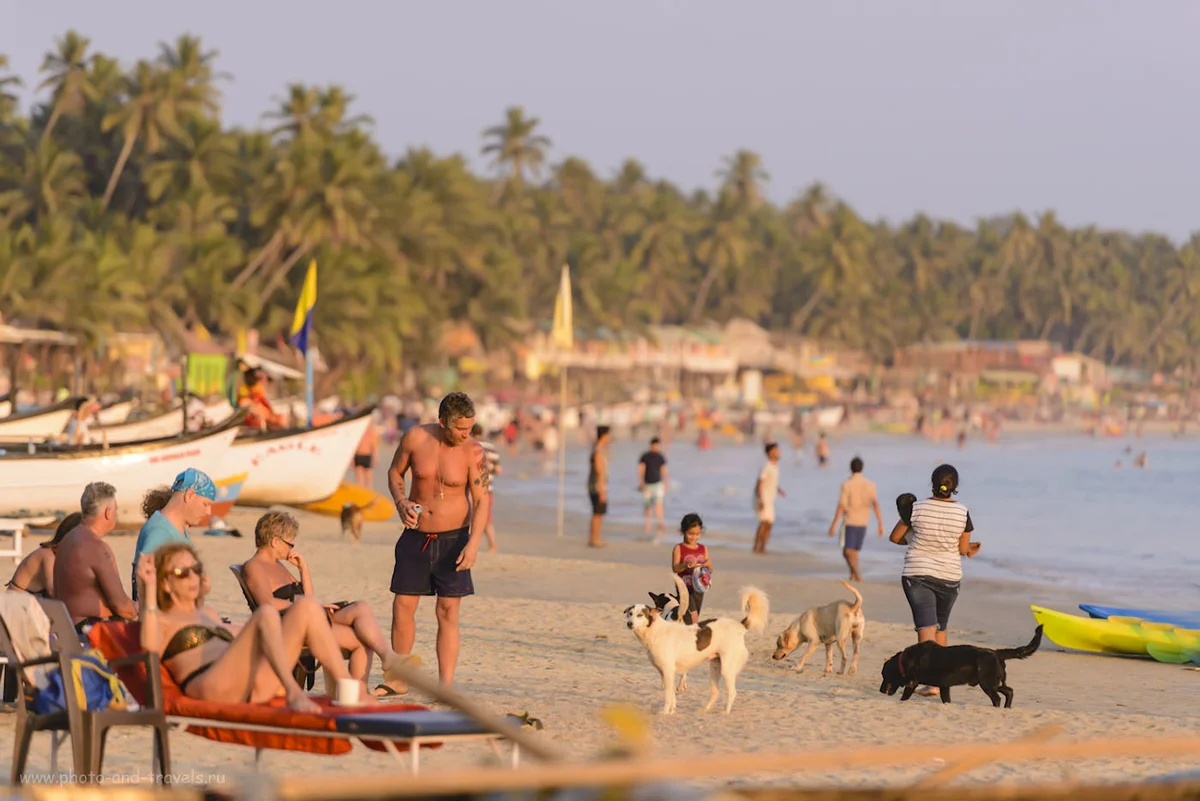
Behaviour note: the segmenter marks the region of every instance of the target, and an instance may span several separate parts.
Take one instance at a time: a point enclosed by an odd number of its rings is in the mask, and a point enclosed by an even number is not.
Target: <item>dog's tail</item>
[[[1042,638],[1043,630],[1043,626],[1039,625],[1035,631],[1033,639],[1026,645],[1018,648],[1008,649],[999,649],[995,652],[1001,660],[1020,659],[1026,659],[1038,650]]]
[[[684,622],[684,617],[690,607],[690,595],[688,589],[679,574],[672,573],[673,579],[678,592],[679,603],[678,620]]]
[[[760,632],[764,630],[769,613],[769,601],[765,593],[754,587],[746,587],[741,590],[741,607],[746,616],[741,621],[746,630]]]
[[[857,598],[851,607],[851,612],[857,613],[861,611],[863,603],[863,598],[857,589],[852,585],[843,579],[841,583]]]

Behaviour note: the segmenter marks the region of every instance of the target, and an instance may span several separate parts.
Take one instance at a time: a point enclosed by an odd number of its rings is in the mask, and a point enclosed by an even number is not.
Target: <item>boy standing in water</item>
[[[780,451],[777,443],[770,442],[765,445],[766,463],[761,470],[756,483],[754,500],[759,524],[756,532],[753,553],[765,554],[765,550],[775,518],[774,502],[777,495],[786,497],[786,493],[779,487],[778,463],[780,458]]]
[[[884,533],[881,511],[878,505],[876,486],[862,475],[864,464],[862,459],[856,456],[850,463],[851,477],[842,483],[837,509],[828,533],[831,538],[835,535],[839,518],[844,518],[844,538],[843,554],[850,571],[850,581],[861,582],[862,578],[858,570],[859,552],[863,546],[872,508],[876,517],[880,538]]]

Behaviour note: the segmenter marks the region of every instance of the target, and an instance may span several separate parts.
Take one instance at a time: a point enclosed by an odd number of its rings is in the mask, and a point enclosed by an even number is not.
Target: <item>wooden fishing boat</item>
[[[193,467],[218,477],[235,475],[222,469],[243,417],[238,414],[221,427],[179,437],[109,446],[37,446],[33,454],[19,445],[0,454],[0,485],[5,491],[0,494],[0,517],[29,517],[39,515],[62,515],[78,510],[82,489],[91,481],[105,481],[116,487],[119,512],[126,522],[140,520],[143,495],[150,489],[167,484],[184,468]]]
[[[106,442],[110,445],[172,437],[182,434],[184,420],[182,410],[177,408],[156,416],[119,424],[93,427],[89,433],[93,441]]]
[[[239,504],[266,506],[275,504],[300,505],[324,500],[337,491],[351,463],[354,452],[369,423],[374,406],[362,411],[310,429],[288,429],[258,433],[244,433],[235,440],[229,450],[227,460],[218,474],[225,476],[249,473],[238,499]]]
[[[60,435],[65,429],[82,399],[77,397],[73,397],[28,413],[12,415],[0,419],[0,439],[10,442],[32,440],[37,443]]]
[[[136,402],[132,401],[123,401],[112,404],[101,409],[96,413],[95,417],[96,423],[103,426],[118,425],[126,422]]]

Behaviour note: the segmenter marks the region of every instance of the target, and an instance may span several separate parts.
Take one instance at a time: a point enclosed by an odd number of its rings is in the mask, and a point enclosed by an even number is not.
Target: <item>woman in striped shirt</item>
[[[962,556],[972,557],[980,551],[980,543],[970,541],[970,534],[974,529],[968,509],[951,498],[957,492],[959,481],[957,470],[952,465],[942,464],[932,474],[932,498],[914,502],[910,517],[897,523],[890,536],[891,542],[907,546],[902,577],[902,586],[911,608],[919,642],[932,640],[943,646],[947,644],[947,631],[951,610],[957,598],[962,577]]]

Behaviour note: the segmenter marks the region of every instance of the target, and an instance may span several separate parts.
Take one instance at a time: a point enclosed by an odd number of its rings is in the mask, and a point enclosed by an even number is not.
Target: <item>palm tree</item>
[[[90,40],[70,29],[57,43],[57,50],[46,54],[39,71],[48,75],[38,86],[38,90],[51,89],[51,115],[42,134],[43,139],[49,139],[61,115],[77,115],[82,112],[87,101],[97,99],[98,95],[88,70]]]
[[[102,131],[120,128],[123,140],[123,146],[106,189],[101,208],[106,209],[135,144],[140,139],[147,154],[157,154],[168,139],[185,142],[189,136],[182,123],[208,113],[216,113],[215,94],[211,87],[196,77],[174,72],[165,72],[146,61],[140,61],[126,84],[126,101],[122,107],[106,115],[102,123]]]
[[[58,216],[85,197],[85,178],[80,158],[77,154],[59,147],[55,142],[42,139],[36,145],[26,148],[20,163],[4,183],[13,182],[16,186],[0,193],[0,219],[6,228],[25,221],[36,226],[40,221]]]
[[[546,152],[551,146],[551,142],[547,137],[534,133],[541,119],[526,117],[523,107],[516,106],[506,109],[505,123],[485,129],[483,136],[487,142],[482,149],[482,155],[492,155],[492,167],[507,174],[506,183],[517,190],[521,187],[527,174],[537,178],[545,159]]]
[[[723,168],[717,171],[717,176],[722,179],[722,188],[730,192],[736,207],[743,212],[756,210],[762,203],[762,184],[770,178],[763,167],[761,157],[756,153],[745,149],[737,151],[732,157],[725,158]]]
[[[12,90],[22,85],[22,81],[18,76],[5,74],[9,68],[8,56],[0,53],[0,123],[6,123],[15,111],[17,100],[16,94],[12,94]]]

